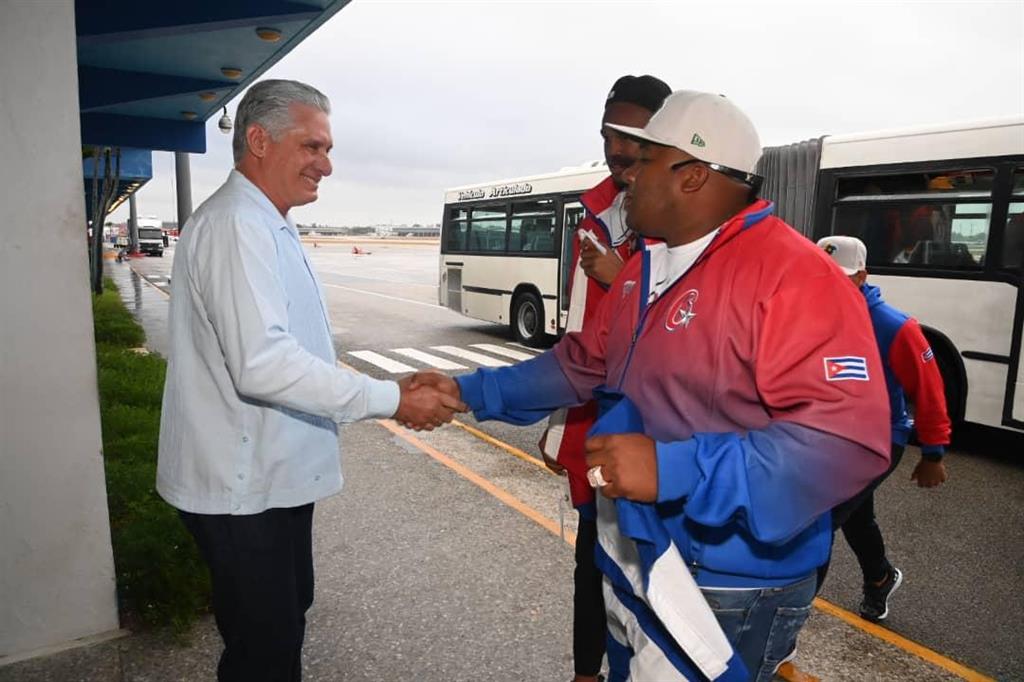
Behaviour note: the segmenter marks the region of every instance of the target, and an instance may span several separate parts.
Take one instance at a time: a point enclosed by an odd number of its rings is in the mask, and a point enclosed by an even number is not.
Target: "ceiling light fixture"
[[[197,116],[196,112],[192,111],[181,111],[181,116],[187,120],[194,120]]]
[[[232,80],[240,78],[242,74],[242,69],[235,67],[222,67],[221,72],[224,76]]]
[[[211,91],[203,92],[198,95],[202,101],[213,101],[216,97],[216,93]]]
[[[274,43],[279,41],[282,37],[282,32],[276,28],[264,27],[255,28],[256,35],[263,41]]]

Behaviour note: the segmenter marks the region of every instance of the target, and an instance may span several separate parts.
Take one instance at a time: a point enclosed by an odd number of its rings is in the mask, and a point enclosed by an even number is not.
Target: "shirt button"
[[[239,511],[241,507],[241,505],[240,504],[236,504],[233,509],[235,510],[233,511]]]
[[[315,481],[319,481],[321,477],[320,475],[316,475],[314,478]]]
[[[243,436],[242,438],[242,442],[244,443],[248,443],[249,441],[249,437],[247,436]]]
[[[245,477],[244,474],[240,473],[236,477],[240,480],[244,480]]]

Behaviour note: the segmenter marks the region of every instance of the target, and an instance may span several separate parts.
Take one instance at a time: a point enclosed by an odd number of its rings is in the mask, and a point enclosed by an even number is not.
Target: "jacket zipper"
[[[640,314],[637,325],[633,332],[624,368],[615,390],[621,391],[628,371],[630,367],[634,351],[639,337],[642,332],[649,310],[657,301],[650,303],[645,300],[650,296],[646,288],[650,278],[649,273],[650,251],[644,248],[645,265],[641,273],[644,279],[644,286],[641,290],[641,304],[643,308]],[[658,297],[659,301],[680,284],[705,258],[714,242],[721,233],[716,236],[689,268]]]

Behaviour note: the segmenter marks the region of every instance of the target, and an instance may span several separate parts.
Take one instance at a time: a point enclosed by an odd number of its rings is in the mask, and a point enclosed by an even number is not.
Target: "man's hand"
[[[640,434],[617,434],[592,437],[586,440],[585,447],[588,468],[601,467],[601,476],[608,484],[597,489],[608,498],[624,497],[639,502],[653,502],[657,500],[658,488],[658,477],[655,442],[647,436]]]
[[[546,454],[545,449],[547,434],[547,430],[545,430],[538,444],[538,448],[542,456],[544,464],[549,470],[558,475],[567,475],[565,468],[555,460],[551,458]]]
[[[435,370],[419,371],[407,378],[410,382],[410,388],[415,389],[423,386],[427,386],[433,388],[446,394],[461,402],[461,391],[458,384],[454,379],[439,371]],[[467,411],[464,405],[460,411]]]
[[[457,384],[444,374],[431,372],[421,372],[404,378],[398,382],[401,393],[399,407],[392,417],[405,427],[415,430],[431,430],[451,421],[454,412],[466,412],[467,408],[460,399],[460,392]]]
[[[947,480],[948,476],[944,464],[941,460],[937,461],[932,461],[922,458],[918,463],[911,476],[911,480],[916,480],[919,487],[926,488],[931,488],[939,486]]]
[[[582,268],[586,275],[596,280],[606,286],[610,285],[624,266],[615,249],[609,247],[603,255],[589,239],[581,239],[580,261]]]

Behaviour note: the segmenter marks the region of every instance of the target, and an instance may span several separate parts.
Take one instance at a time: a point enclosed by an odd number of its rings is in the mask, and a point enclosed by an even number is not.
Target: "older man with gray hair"
[[[323,292],[303,249],[288,210],[317,200],[319,180],[332,173],[329,99],[314,88],[296,81],[266,80],[251,87],[238,106],[233,144],[235,167],[224,184],[186,222],[173,267],[170,313],[170,353],[163,405],[157,476],[157,492],[180,512],[212,573],[214,615],[225,645],[218,667],[219,680],[299,680],[306,611],[313,601],[312,522],[314,502],[340,491],[342,484],[336,424],[388,416],[415,428],[431,429],[449,420],[462,403],[425,385],[412,388],[411,377],[399,382],[381,381],[338,367]]]

